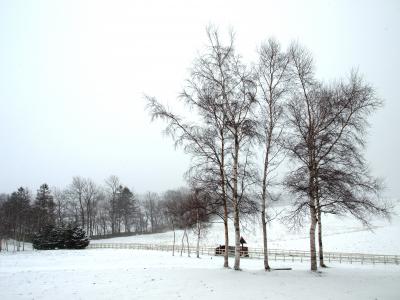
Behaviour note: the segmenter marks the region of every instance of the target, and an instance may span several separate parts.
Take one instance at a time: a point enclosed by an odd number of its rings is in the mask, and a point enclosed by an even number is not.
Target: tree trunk
[[[224,268],[229,268],[229,252],[228,254],[229,240],[228,223],[227,208],[225,204],[224,211],[224,233],[225,243],[224,262]]]
[[[316,254],[315,239],[315,230],[317,221],[316,218],[316,211],[314,202],[312,198],[310,198],[310,216],[311,220],[310,231],[310,252],[311,258],[310,256],[311,264],[311,270],[316,272],[317,268]]]
[[[310,150],[309,161],[311,164],[309,166],[309,175],[308,192],[310,212],[310,222],[311,220],[310,229],[310,255],[311,271],[317,271],[316,247],[315,242],[315,231],[317,223],[317,214],[316,199],[318,194],[317,173],[317,167],[315,161],[315,153],[313,144],[310,142],[314,136],[313,132],[309,132],[309,148]]]
[[[267,230],[265,206],[265,199],[263,202],[264,204],[262,208],[261,216],[262,220],[263,241],[264,255],[264,268],[266,271],[270,271],[270,267],[268,261],[268,256],[267,237]]]
[[[184,247],[184,238],[186,233],[186,229],[184,229],[184,232],[182,236],[181,245],[181,249],[180,256],[182,256]]]
[[[22,249],[23,247],[22,251],[26,250],[24,249],[25,243],[25,230],[22,236]]]
[[[240,243],[240,231],[239,214],[239,210],[238,205],[235,205],[234,210],[234,218],[235,238],[235,256],[234,269],[236,270],[240,270],[240,252],[241,248]]]
[[[187,231],[185,231],[187,245],[188,257],[190,257],[190,247],[188,237]]]
[[[322,224],[321,213],[320,198],[319,183],[317,179],[316,184],[316,203],[317,213],[318,231],[318,235],[319,255],[319,263],[320,267],[326,267],[325,263],[324,262],[323,245],[322,238]],[[316,177],[318,178],[318,172]]]
[[[238,174],[239,152],[239,144],[238,133],[236,130],[235,135],[234,150],[233,173],[233,196],[234,218],[235,240],[235,255],[234,270],[240,270],[240,224],[239,215],[238,182]]]
[[[220,130],[221,142],[221,164],[220,169],[221,183],[222,195],[223,199],[224,219],[223,218],[224,226],[224,238],[225,242],[224,263],[224,268],[229,268],[229,252],[228,254],[229,241],[228,217],[227,200],[225,178],[225,161],[224,157],[225,157],[224,153],[225,153],[224,135],[223,130]]]
[[[81,225],[83,229],[85,226],[85,213],[82,201],[82,197],[80,195],[79,198],[80,212],[81,218],[81,222],[82,224]]]
[[[267,232],[266,211],[267,186],[267,178],[269,169],[270,152],[271,150],[273,129],[274,127],[274,122],[272,118],[273,105],[272,102],[273,97],[272,92],[272,88],[273,87],[269,86],[269,98],[270,100],[268,104],[269,114],[268,135],[265,146],[264,168],[263,171],[262,193],[261,206],[261,213],[262,225],[263,237],[264,259],[264,268],[266,271],[270,271],[270,268],[268,260]]]
[[[175,248],[176,235],[175,230],[174,224],[172,222],[173,232],[173,243],[172,252],[172,256],[174,256]]]
[[[319,252],[319,261],[320,267],[327,267],[324,262],[323,246],[322,237],[322,229],[321,212],[319,208],[318,210],[318,234]]]
[[[269,147],[267,147],[267,149],[264,164],[264,169],[263,178],[262,189],[261,210],[262,229],[263,239],[264,261],[264,268],[266,271],[270,271],[270,268],[268,260],[268,253],[267,236],[267,232],[266,211],[266,198],[267,190],[266,192],[268,165]]]
[[[199,213],[197,208],[197,237],[196,254],[197,258],[200,258],[200,244],[201,230],[201,226],[199,220]]]

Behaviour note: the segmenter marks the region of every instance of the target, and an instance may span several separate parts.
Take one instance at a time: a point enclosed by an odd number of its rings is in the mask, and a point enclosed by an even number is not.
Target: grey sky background
[[[65,187],[77,175],[91,178],[99,183],[112,174],[119,176],[122,182],[140,193],[150,190],[158,192],[184,185],[183,175],[189,164],[189,158],[179,150],[175,150],[172,141],[161,134],[163,123],[152,123],[144,109],[143,93],[154,95],[166,102],[171,108],[176,107],[176,97],[182,88],[193,59],[206,43],[205,26],[212,23],[219,27],[223,35],[231,27],[236,33],[237,48],[247,60],[255,59],[257,46],[270,37],[275,37],[285,46],[292,40],[297,40],[313,52],[318,76],[326,81],[348,75],[355,66],[376,89],[380,97],[385,100],[385,106],[372,116],[367,155],[373,174],[386,178],[387,197],[400,197],[400,136],[399,132],[400,94],[400,1],[117,1],[30,1],[0,0],[0,192],[10,192],[23,185],[34,191],[45,181],[51,186]]]

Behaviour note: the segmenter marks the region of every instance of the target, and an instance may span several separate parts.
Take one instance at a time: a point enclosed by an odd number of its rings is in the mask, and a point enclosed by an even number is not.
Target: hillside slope
[[[324,247],[325,251],[353,252],[364,253],[389,254],[400,254],[400,203],[396,203],[395,212],[390,220],[374,219],[372,228],[367,228],[358,221],[353,218],[346,217],[340,218],[336,216],[329,215],[323,216],[323,225]],[[274,248],[296,250],[309,250],[308,227],[306,222],[304,227],[296,230],[291,230],[280,221],[276,219],[269,224],[268,231],[269,248]],[[163,233],[140,235],[90,241],[93,243],[100,243],[104,242],[115,243],[141,243],[172,244],[173,240],[173,231]],[[242,223],[241,230],[241,234],[247,242],[249,247],[254,248],[262,248],[261,231],[261,226],[259,220],[248,220]],[[201,245],[206,246],[215,246],[224,243],[224,239],[223,224],[216,220],[201,239]],[[230,244],[234,244],[233,226],[230,223]],[[182,230],[176,230],[177,243],[180,243],[183,232]],[[189,236],[191,245],[195,245],[196,239],[195,234],[191,232]],[[275,207],[274,210],[278,212],[285,209],[285,207]]]

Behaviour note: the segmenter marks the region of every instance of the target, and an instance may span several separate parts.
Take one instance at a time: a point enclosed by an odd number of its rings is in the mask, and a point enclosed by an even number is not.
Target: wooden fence
[[[331,252],[324,252],[324,258],[326,262],[352,263],[369,264],[394,264],[399,265],[400,259],[400,255],[385,255],[373,254],[353,253]],[[172,251],[173,247],[172,245],[153,244],[127,243],[90,243],[88,248],[93,249],[105,248],[120,249],[154,250],[159,251]],[[290,261],[299,261],[301,262],[310,260],[310,251],[270,249],[268,251],[270,261],[271,260]],[[264,252],[262,248],[249,248],[248,254],[250,258],[263,258]],[[200,255],[215,255],[215,247],[206,246],[208,247],[200,247]],[[189,247],[189,251],[194,254],[196,251],[196,247]],[[180,251],[180,246],[176,245],[175,250],[178,254]],[[183,253],[187,253],[188,249],[186,246]]]

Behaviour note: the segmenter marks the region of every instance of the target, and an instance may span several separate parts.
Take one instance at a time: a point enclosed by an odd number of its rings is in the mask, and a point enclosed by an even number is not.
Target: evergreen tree
[[[49,188],[47,184],[42,184],[37,192],[36,199],[34,203],[34,209],[35,227],[36,231],[38,231],[45,226],[50,225],[55,225],[55,204]]]
[[[86,248],[89,244],[89,240],[87,236],[86,237],[86,232],[80,227],[71,225],[64,229],[64,235],[63,233],[64,238],[63,243],[64,248],[69,249],[82,249]]]
[[[33,247],[38,250],[65,249],[83,249],[88,246],[89,240],[87,236],[85,231],[80,227],[74,225],[70,225],[66,227],[56,226],[51,224],[45,226],[34,236],[33,241]]]
[[[30,194],[28,190],[20,187],[17,192],[13,192],[9,200],[11,203],[13,209],[12,210],[13,214],[12,214],[14,226],[14,238],[19,241],[24,241],[27,235],[29,235],[30,227],[31,208],[30,203]]]
[[[130,232],[131,226],[137,210],[136,204],[136,200],[135,196],[130,189],[126,187],[121,186],[119,187],[118,200],[118,216],[119,222],[122,221],[124,225],[125,229],[126,232]]]

